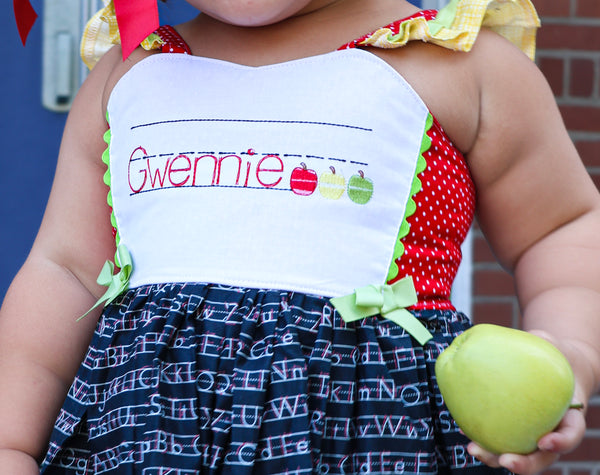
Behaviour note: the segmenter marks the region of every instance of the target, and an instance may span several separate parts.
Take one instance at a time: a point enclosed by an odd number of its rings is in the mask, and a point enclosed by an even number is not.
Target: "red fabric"
[[[164,45],[162,47],[162,52],[167,53],[176,53],[191,54],[191,50],[188,45],[182,37],[178,34],[174,28],[169,25],[164,25],[156,30],[156,34],[164,41]]]
[[[473,219],[475,206],[475,188],[464,157],[450,140],[435,117],[434,122],[428,134],[432,141],[429,150],[423,154],[427,167],[418,175],[423,187],[413,198],[416,204],[416,212],[406,219],[411,227],[408,235],[402,240],[405,250],[401,258],[396,261],[399,271],[395,281],[405,276],[413,277],[419,300],[414,309],[453,309],[450,299],[452,283],[456,275],[462,256],[460,247],[467,234]]]
[[[158,8],[156,0],[114,0],[115,9],[121,40],[123,59],[126,59],[139,45],[144,39],[159,27],[159,21]]]
[[[28,0],[13,0],[13,7],[18,30],[23,45],[25,45],[28,36],[38,16]]]

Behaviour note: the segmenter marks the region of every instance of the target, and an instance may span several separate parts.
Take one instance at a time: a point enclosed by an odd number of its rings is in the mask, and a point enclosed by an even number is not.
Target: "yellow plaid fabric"
[[[80,52],[82,59],[88,68],[91,69],[103,54],[107,52],[112,46],[119,43],[120,39],[114,6],[112,0],[104,0],[105,6],[90,19],[85,27],[80,46]]]
[[[528,0],[452,0],[447,6],[441,9],[435,19],[428,21],[424,18],[413,18],[401,24],[398,33],[394,34],[389,28],[381,28],[361,42],[362,45],[370,45],[385,48],[393,48],[402,46],[412,40],[419,40],[433,43],[451,49],[462,51],[469,51],[473,45],[481,27],[487,27],[508,39],[533,59],[535,54],[535,37],[540,24],[539,18],[532,3]]]
[[[114,45],[120,43],[120,38],[113,0],[104,0],[104,7],[91,18],[86,25],[81,41],[80,52],[83,61],[90,70],[101,57],[105,53]],[[156,34],[151,34],[140,44],[144,49],[149,50],[158,49],[162,46],[163,42]]]

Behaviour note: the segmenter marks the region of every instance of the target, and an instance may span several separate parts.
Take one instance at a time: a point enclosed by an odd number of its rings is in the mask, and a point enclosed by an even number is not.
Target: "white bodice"
[[[344,295],[363,285],[384,283],[410,195],[428,115],[427,107],[401,76],[379,57],[361,50],[351,49],[263,67],[248,67],[223,61],[178,54],[155,54],[135,65],[115,86],[107,108],[112,137],[109,144],[112,203],[121,242],[129,249],[135,266],[129,286],[168,282],[209,282],[248,287],[275,288],[332,296]]]

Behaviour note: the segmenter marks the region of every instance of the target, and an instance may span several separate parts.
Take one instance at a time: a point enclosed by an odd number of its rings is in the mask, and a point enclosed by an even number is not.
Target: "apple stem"
[[[586,406],[582,403],[572,403],[574,404],[570,404],[569,408],[572,409],[583,410],[585,407]]]

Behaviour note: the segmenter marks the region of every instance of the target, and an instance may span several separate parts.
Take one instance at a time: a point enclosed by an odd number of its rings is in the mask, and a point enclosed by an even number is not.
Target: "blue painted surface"
[[[3,297],[9,282],[24,260],[32,243],[41,219],[50,188],[65,116],[45,110],[41,105],[41,20],[36,24],[30,35],[26,49],[21,45],[15,24],[11,2],[3,2],[0,17],[0,28],[3,33],[3,72],[0,76],[0,89],[2,93],[0,123],[0,137],[2,148],[0,159],[0,297]],[[39,2],[32,2],[35,9],[40,12]]]
[[[24,261],[35,238],[50,190],[62,134],[67,114],[48,111],[41,106],[42,0],[33,0],[32,4],[40,17],[31,32],[26,47],[21,44],[15,24],[11,1],[2,2],[0,9],[0,31],[4,31],[2,48],[3,64],[0,80],[1,101],[0,128],[1,151],[0,160],[0,300],[4,296],[12,279]],[[160,6],[162,23],[179,23],[194,14],[195,10],[182,0],[172,0],[168,3]]]

